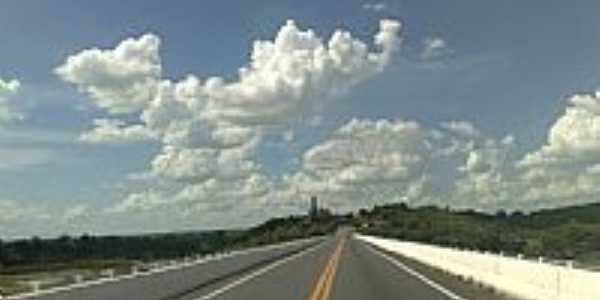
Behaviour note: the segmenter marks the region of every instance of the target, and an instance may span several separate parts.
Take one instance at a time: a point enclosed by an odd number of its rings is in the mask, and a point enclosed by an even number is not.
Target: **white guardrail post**
[[[32,292],[35,294],[39,293],[41,284],[39,281],[30,281],[29,283],[31,287]]]
[[[75,274],[73,277],[73,281],[77,284],[79,284],[83,282],[83,276],[80,274]]]
[[[135,275],[139,273],[139,266],[137,265],[133,265],[131,268],[131,274]]]

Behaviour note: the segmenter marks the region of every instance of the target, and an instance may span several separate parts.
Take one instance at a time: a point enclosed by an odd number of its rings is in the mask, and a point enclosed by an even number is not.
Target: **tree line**
[[[221,230],[197,232],[153,234],[134,236],[96,236],[85,234],[77,237],[65,236],[48,239],[43,239],[38,237],[9,241],[0,241],[0,274],[10,274],[37,271],[45,271],[88,264],[90,262],[124,260],[151,261],[165,259],[171,259],[194,255],[204,255],[213,253],[269,244],[331,233],[336,227],[334,219],[312,221],[302,216],[289,216],[291,217],[272,219],[262,224],[246,230]]]
[[[498,211],[494,214],[479,212],[471,210],[457,211],[432,206],[412,208],[403,203],[379,206],[370,210],[362,209],[354,220],[355,224],[363,233],[446,246],[514,255],[520,254],[533,257],[540,256],[559,259],[573,259],[584,262],[588,260],[600,261],[600,204],[596,204],[538,211],[530,213]]]

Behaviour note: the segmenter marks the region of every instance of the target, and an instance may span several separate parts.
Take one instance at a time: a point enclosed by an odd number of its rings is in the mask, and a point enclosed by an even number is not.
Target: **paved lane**
[[[384,258],[362,242],[353,239],[348,242],[342,257],[342,263],[340,264],[331,299],[334,300],[348,300],[371,299],[385,300],[390,299],[408,299],[446,300],[451,299],[458,300],[464,298],[453,296],[451,293],[445,294],[433,288],[417,278],[394,265]]]
[[[312,290],[337,244],[337,238],[331,238],[322,244],[290,258],[282,264],[277,265],[263,274],[260,269],[230,281],[217,287],[212,287],[181,298],[181,300],[237,300],[246,299],[269,300],[308,300]],[[261,269],[270,268],[268,266]],[[245,278],[249,278],[246,282]]]
[[[315,248],[264,270],[248,274],[212,290],[204,290],[190,297],[185,297],[180,300],[240,300],[244,299],[271,300],[368,300],[372,299],[383,300],[421,300],[474,300],[478,299],[495,300],[507,299],[492,292],[461,281],[456,278],[423,266],[415,267],[415,262],[401,262],[398,257],[392,257],[361,241],[353,239],[346,233],[342,233]]]
[[[32,300],[163,300],[174,300],[193,292],[207,288],[212,289],[226,281],[266,265],[283,260],[292,255],[314,247],[322,242],[323,238],[318,238],[258,248],[250,249],[236,253],[235,255],[223,256],[217,259],[203,261],[193,265],[167,269],[157,272],[148,273],[105,281],[101,283],[97,282],[87,283],[77,287],[73,286],[45,291],[39,294],[13,297],[7,299]]]

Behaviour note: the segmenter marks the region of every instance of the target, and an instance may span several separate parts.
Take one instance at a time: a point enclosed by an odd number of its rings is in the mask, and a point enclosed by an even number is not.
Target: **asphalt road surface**
[[[229,300],[250,299],[273,300],[367,300],[371,299],[382,300],[393,299],[420,300],[459,300],[474,299],[497,300],[508,298],[454,277],[413,262],[402,262],[401,258],[384,253],[361,241],[353,239],[348,234],[342,234],[295,256],[290,257],[285,261],[270,267],[266,267],[232,280],[219,286],[199,291],[176,300]]]
[[[272,300],[361,300],[374,299],[378,300],[395,299],[418,300],[467,300],[480,299],[491,300],[510,299],[493,291],[475,285],[401,257],[386,253],[363,242],[352,238],[350,233],[342,232],[317,244],[297,250],[239,272],[208,282],[200,282],[194,287],[161,298],[161,300],[239,300],[243,299]],[[128,299],[147,300],[142,296],[135,296],[137,291],[129,291]],[[51,299],[62,299],[56,295]],[[115,296],[104,299],[115,300]],[[158,283],[154,288],[161,288]]]

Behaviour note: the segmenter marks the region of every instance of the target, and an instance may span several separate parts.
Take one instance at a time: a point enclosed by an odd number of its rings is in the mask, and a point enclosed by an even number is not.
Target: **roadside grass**
[[[23,293],[31,291],[32,287],[32,282],[38,282],[41,289],[45,289],[75,283],[75,277],[79,275],[82,280],[92,280],[97,279],[103,276],[102,271],[109,269],[114,270],[115,275],[128,274],[137,262],[128,260],[82,260],[59,263],[33,265],[13,267],[0,267],[0,295],[11,295]]]
[[[600,271],[600,251],[593,251],[595,252],[586,253],[586,255],[582,255],[576,259],[576,262],[579,266],[580,267],[594,271]]]
[[[0,267],[0,275],[16,275],[37,273],[46,272],[58,272],[68,270],[96,270],[113,269],[118,270],[131,268],[137,262],[129,260],[74,260],[76,261],[44,264],[36,264],[20,266],[10,266]]]
[[[30,286],[19,278],[15,276],[0,275],[0,295],[10,295],[22,293],[26,292],[30,290]]]

